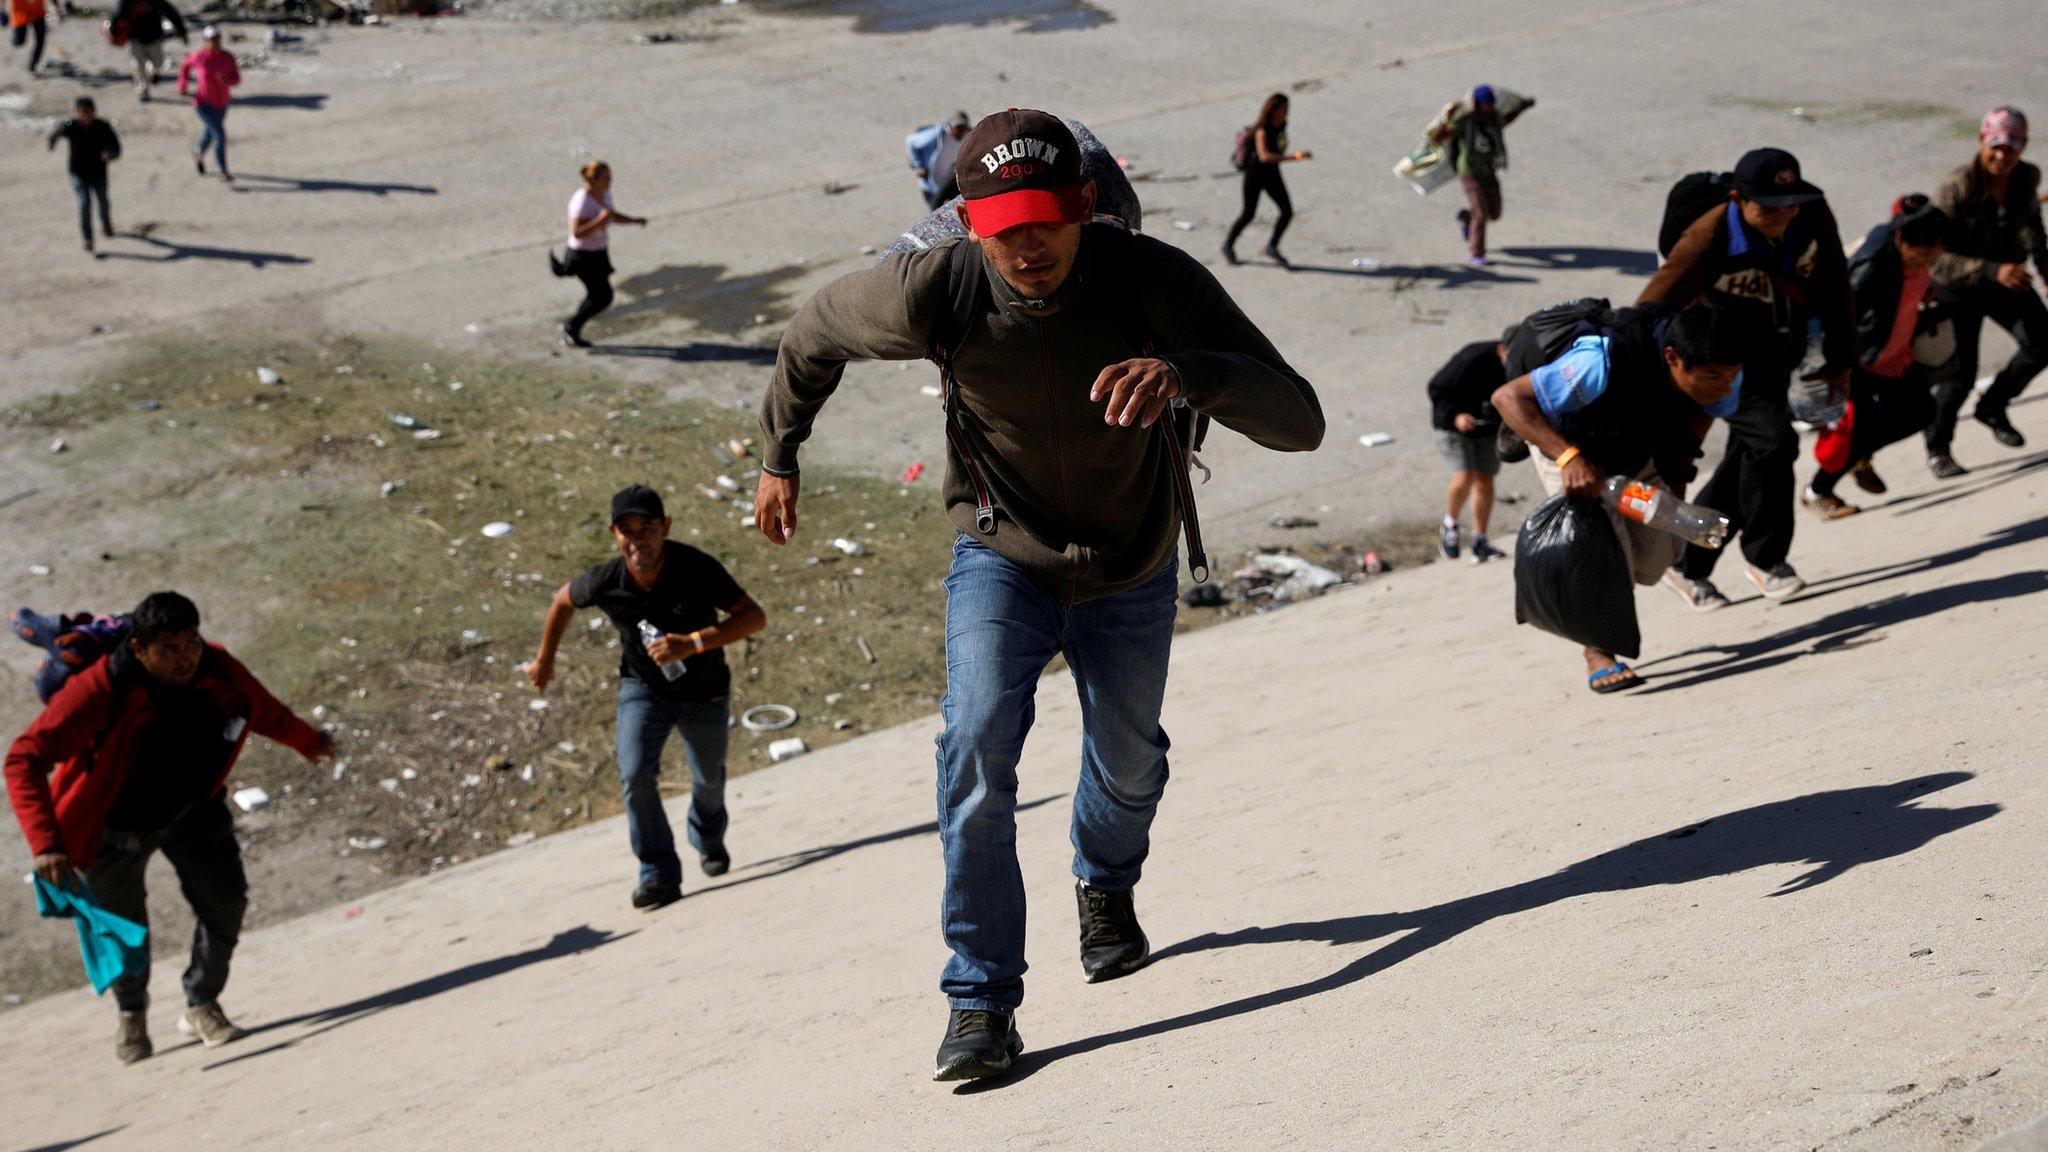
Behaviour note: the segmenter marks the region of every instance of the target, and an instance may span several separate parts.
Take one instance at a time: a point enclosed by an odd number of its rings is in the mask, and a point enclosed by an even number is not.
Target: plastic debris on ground
[[[1361,445],[1367,447],[1375,447],[1384,445],[1394,442],[1394,435],[1382,432],[1363,434],[1359,439]]]
[[[1238,584],[1240,599],[1251,600],[1263,599],[1276,603],[1287,603],[1311,598],[1345,581],[1338,573],[1296,556],[1278,553],[1260,553],[1254,555],[1247,566],[1234,573],[1233,578]]]
[[[428,426],[416,417],[403,413],[394,412],[389,414],[387,418],[389,423],[400,428],[410,430],[422,430]]]
[[[262,385],[273,386],[281,383],[281,376],[274,370],[268,367],[258,367],[256,371],[257,378]]]
[[[831,540],[832,546],[845,555],[857,557],[865,555],[866,551],[865,547],[858,542],[848,538],[841,537]]]
[[[771,742],[768,748],[768,752],[771,763],[777,763],[806,754],[809,750],[808,745],[800,738],[793,737]]]
[[[493,521],[484,525],[480,530],[483,535],[490,538],[501,538],[511,535],[514,530],[513,525],[504,521]]]
[[[239,789],[232,794],[233,802],[244,812],[253,812],[268,806],[271,801],[269,794],[263,788],[251,786]]]
[[[1319,526],[1319,521],[1310,517],[1300,516],[1281,515],[1273,517],[1268,523],[1272,528],[1291,529],[1314,528]]]
[[[758,732],[779,731],[793,726],[798,721],[798,712],[790,706],[777,704],[764,704],[747,709],[740,717],[740,724],[749,731]]]
[[[901,482],[907,484],[916,482],[923,474],[926,466],[921,462],[914,462],[906,468],[901,477]]]
[[[65,439],[59,438],[54,440],[49,449],[52,454],[61,454],[69,450],[68,442]]]
[[[360,851],[376,851],[385,848],[388,844],[387,838],[381,836],[359,837],[352,836],[347,839],[347,844],[352,849]]]

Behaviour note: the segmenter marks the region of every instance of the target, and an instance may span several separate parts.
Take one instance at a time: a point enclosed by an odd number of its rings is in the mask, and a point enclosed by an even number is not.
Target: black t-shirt
[[[107,176],[107,156],[119,158],[121,149],[119,140],[110,123],[103,119],[96,119],[89,124],[72,117],[61,123],[50,135],[51,140],[64,139],[68,144],[68,168],[71,173],[95,182],[102,180]]]
[[[150,717],[136,734],[135,754],[127,776],[104,822],[108,828],[129,833],[151,833],[167,827],[189,808],[213,795],[240,732],[241,720],[230,721],[209,693],[197,687],[164,685],[136,667],[133,672],[147,694]]]
[[[647,653],[638,626],[643,619],[665,633],[684,634],[717,624],[720,612],[729,609],[747,595],[718,561],[697,549],[672,540],[665,543],[663,566],[653,590],[644,590],[632,580],[620,556],[585,571],[570,583],[570,598],[576,608],[596,607],[605,612],[619,632],[622,654],[619,675],[640,681],[657,694],[670,698],[703,700],[728,696],[731,678],[722,649],[686,657],[684,675],[670,681]]]
[[[1432,426],[1438,430],[1456,431],[1455,417],[1460,414],[1472,414],[1479,423],[1472,434],[1492,434],[1498,426],[1499,418],[1491,403],[1491,395],[1506,382],[1503,363],[1496,351],[1497,341],[1488,340],[1471,343],[1460,349],[1429,382],[1428,391],[1432,404]]]

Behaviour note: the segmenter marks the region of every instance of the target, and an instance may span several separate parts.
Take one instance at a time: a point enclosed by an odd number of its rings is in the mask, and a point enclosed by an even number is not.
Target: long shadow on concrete
[[[2001,529],[1976,542],[1940,553],[1860,570],[1817,580],[1790,602],[1803,604],[1825,597],[1900,578],[1922,574],[1971,560],[1997,550],[2048,539],[2048,515]]]
[[[1496,266],[1532,267],[1548,270],[1609,270],[1637,276],[1650,276],[1660,264],[1656,252],[1602,247],[1511,247],[1498,250],[1498,256],[1511,259],[1496,259]]]
[[[128,1127],[127,1123],[75,1139],[24,1149],[23,1152],[67,1152],[121,1131]]]
[[[938,825],[935,821],[838,843],[804,850],[744,865],[741,870],[751,874],[698,890],[696,895],[704,895],[775,877],[834,858],[859,849],[896,841],[937,834]],[[1017,804],[1015,811],[1022,813],[1063,798],[1066,794],[1056,794]]]
[[[119,233],[115,238],[135,241],[159,249],[159,254],[148,255],[118,250],[102,250],[96,254],[96,259],[167,263],[189,260],[207,260],[244,263],[259,270],[271,264],[304,265],[312,262],[310,258],[286,253],[243,250],[184,244],[132,233]]]
[[[1462,264],[1452,265],[1377,265],[1366,267],[1325,265],[1292,261],[1287,267],[1288,272],[1344,276],[1380,280],[1404,281],[1413,282],[1433,281],[1435,287],[1448,290],[1470,287],[1485,287],[1504,284],[1530,284],[1538,282],[1534,277],[1499,272],[1493,268],[1477,268]]]
[[[383,197],[398,194],[430,196],[438,195],[438,188],[434,186],[404,183],[297,178],[244,172],[239,174],[233,188],[236,193],[327,193],[337,192],[363,194]]]
[[[1821,792],[1735,811],[1645,838],[1572,865],[1552,875],[1413,912],[1374,913],[1206,934],[1161,950],[1153,962],[1208,950],[1283,942],[1318,942],[1343,947],[1406,933],[1325,976],[1150,1023],[1073,1041],[1021,1057],[1011,1077],[964,1087],[965,1092],[1011,1084],[1057,1060],[1289,1004],[1354,984],[1492,921],[1577,898],[1650,887],[1686,884],[1770,866],[1805,865],[1808,869],[1767,896],[1791,895],[1816,887],[1865,864],[1907,854],[1944,835],[1982,821],[2002,810],[1996,803],[1959,808],[1928,808],[1919,803],[1927,794],[1973,779],[1972,772],[1947,772],[1887,784]]]
[[[1688,688],[1724,678],[1764,670],[1805,656],[1843,651],[1882,640],[1881,628],[1923,618],[1964,605],[2020,597],[2048,591],[2048,571],[2034,570],[1944,586],[1922,592],[1891,597],[1838,612],[1815,621],[1760,638],[1731,645],[1699,647],[1646,663],[1645,667],[1708,652],[1720,654],[1714,659],[1658,676],[1634,695],[1639,696]]]
[[[737,362],[767,366],[776,363],[778,349],[695,341],[677,345],[602,344],[589,349],[589,355],[659,359],[688,363],[721,362]]]
[[[207,1071],[274,1053],[379,1012],[466,987],[537,963],[582,953],[630,937],[636,932],[612,933],[584,925],[555,934],[549,941],[527,950],[473,963],[334,1007],[273,1021],[249,1030],[249,1039],[297,1024],[310,1026],[302,1035],[234,1055],[204,1066]]]

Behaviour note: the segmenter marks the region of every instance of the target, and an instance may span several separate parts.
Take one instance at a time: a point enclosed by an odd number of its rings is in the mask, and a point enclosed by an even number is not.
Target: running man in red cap
[[[1954,306],[1958,365],[1936,390],[1936,415],[1925,433],[1929,468],[1942,480],[1966,473],[1951,457],[1952,435],[1962,404],[1976,383],[1981,327],[1987,317],[2009,332],[2019,349],[1980,396],[1973,414],[2003,446],[2024,447],[2024,438],[2007,418],[2007,406],[2048,363],[2048,311],[2026,265],[2029,259],[2048,276],[2048,237],[2039,200],[2041,170],[2019,158],[2027,145],[2027,120],[2018,108],[2004,105],[1989,112],[1981,124],[1976,157],[1950,174],[1936,190],[1932,201],[1952,222],[1946,251],[1932,269],[1939,299]]]
[[[1013,1017],[1023,997],[1025,892],[1015,849],[1016,772],[1040,675],[1054,656],[1064,655],[1080,696],[1084,729],[1072,817],[1083,976],[1092,983],[1132,973],[1150,958],[1131,898],[1148,851],[1150,826],[1167,778],[1168,738],[1160,723],[1178,587],[1175,538],[1186,521],[1196,579],[1206,579],[1188,478],[1190,433],[1199,412],[1277,451],[1311,451],[1321,442],[1325,422],[1314,393],[1198,262],[1172,246],[1091,219],[1097,189],[1083,178],[1075,135],[1054,115],[1015,108],[982,120],[963,143],[955,165],[969,238],[896,254],[820,289],[788,326],[763,411],[765,450],[756,524],[778,546],[796,535],[800,449],[850,359],[936,359],[942,364],[949,449],[944,499],[957,536],[946,587],[948,684],[937,754],[939,826],[946,870],[941,929],[953,953],[940,980],[952,1010],[933,1075],[943,1081],[1001,1074],[1023,1048]]]

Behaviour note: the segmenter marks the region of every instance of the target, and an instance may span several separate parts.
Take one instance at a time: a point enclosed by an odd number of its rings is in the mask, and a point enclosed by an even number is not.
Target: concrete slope
[[[1175,1147],[1967,1148],[2034,1119],[2048,1086],[2042,737],[2048,691],[2040,628],[2048,598],[2048,453],[2004,454],[1965,480],[1935,489],[1905,448],[1882,458],[1896,496],[1838,525],[1801,524],[1797,556],[1817,586],[1798,601],[1693,617],[1661,590],[1641,594],[1649,686],[1620,699],[1586,693],[1568,645],[1510,622],[1510,566],[1433,566],[1182,642],[1168,708],[1175,767],[1139,905],[1159,960],[1133,979],[1086,987],[1075,966],[1066,823],[1078,714],[1064,677],[1048,678],[1023,780],[1020,849],[1035,905],[1022,1072],[1004,1087],[960,1094],[926,1079],[943,1022],[929,722],[897,729],[748,777],[734,787],[734,872],[657,915],[630,912],[624,830],[614,821],[562,835],[249,937],[226,1000],[256,1034],[218,1051],[175,1046],[172,973],[158,973],[157,1057],[130,1069],[111,1059],[112,1006],[78,992],[9,1013],[0,1058],[0,1147],[351,1149]],[[1973,429],[1970,459],[1994,458]]]

